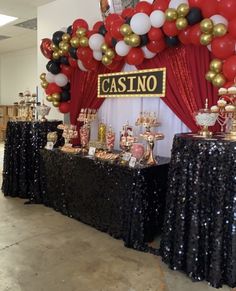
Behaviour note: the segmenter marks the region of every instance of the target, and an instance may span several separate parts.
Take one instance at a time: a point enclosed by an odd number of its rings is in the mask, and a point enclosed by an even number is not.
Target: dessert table
[[[184,271],[193,280],[206,280],[214,287],[221,287],[223,283],[235,288],[236,284],[236,141],[225,140],[222,136],[213,136],[213,138],[205,139],[188,134],[180,134],[175,136],[173,145],[170,165],[167,195],[166,211],[160,250],[163,261],[168,264],[171,269]]]
[[[60,212],[92,226],[99,230],[109,233],[112,237],[123,239],[126,246],[145,251],[151,251],[147,244],[147,242],[152,240],[155,234],[161,231],[163,222],[169,158],[159,158],[159,164],[155,166],[138,168],[132,168],[101,160],[85,157],[81,155],[65,153],[59,150],[50,151],[45,149],[40,151],[42,166],[41,187],[43,195],[43,203],[47,206],[51,207]]]
[[[64,139],[61,136],[61,131],[56,128],[63,121],[48,121],[44,122],[36,121],[9,121],[7,125],[4,154],[3,177],[2,190],[5,196],[18,197],[28,199],[30,203],[39,203],[42,201],[41,192],[39,181],[40,175],[39,150],[45,146],[47,141],[47,133],[50,131],[57,131],[59,139],[57,143],[58,145],[62,144]]]

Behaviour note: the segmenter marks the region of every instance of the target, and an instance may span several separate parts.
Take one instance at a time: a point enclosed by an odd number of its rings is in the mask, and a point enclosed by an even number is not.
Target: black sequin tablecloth
[[[219,137],[206,140],[185,134],[186,135],[176,135],[174,141],[170,166],[165,220],[160,252],[164,262],[168,264],[171,269],[184,271],[190,277],[194,280],[207,280],[214,287],[221,287],[223,283],[235,288],[236,284],[236,142],[227,141]]]
[[[127,247],[131,247],[143,251],[155,251],[148,247],[146,242],[152,240],[155,233],[161,229],[164,216],[164,209],[168,170],[169,159],[161,158],[158,166],[148,167],[140,169],[133,168],[87,158],[82,156],[64,153],[59,150],[41,150],[43,174],[42,181],[44,204],[70,217],[74,218],[92,226],[99,230],[106,232],[114,237],[123,239]]]
[[[47,133],[50,131],[57,131],[59,136],[58,144],[63,143],[61,136],[62,131],[57,129],[57,125],[63,122],[59,121],[52,121],[42,122],[38,121],[34,122],[24,121],[9,121],[7,125],[5,147],[4,154],[3,177],[2,190],[5,196],[18,197],[28,199],[32,203],[38,203],[42,202],[41,192],[39,180],[40,176],[40,155],[39,150],[45,146],[47,141]]]

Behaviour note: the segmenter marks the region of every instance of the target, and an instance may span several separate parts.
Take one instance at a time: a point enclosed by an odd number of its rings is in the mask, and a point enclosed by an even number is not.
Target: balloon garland
[[[133,8],[126,8],[120,15],[113,13],[107,16],[106,20],[96,22],[90,31],[86,21],[82,19],[77,19],[64,31],[57,31],[53,34],[52,39],[44,38],[41,43],[40,48],[43,55],[49,60],[46,66],[47,72],[40,75],[41,85],[47,95],[47,100],[57,107],[61,113],[67,113],[70,109],[70,77],[76,67],[83,71],[96,71],[100,61],[109,69],[114,70],[123,58],[129,65],[139,65],[146,59],[150,59],[167,47],[174,47],[181,43],[207,46],[215,57],[210,63],[208,71],[205,78],[217,87],[227,87],[231,86],[236,76],[236,0],[156,0],[152,5],[147,1],[141,1]]]

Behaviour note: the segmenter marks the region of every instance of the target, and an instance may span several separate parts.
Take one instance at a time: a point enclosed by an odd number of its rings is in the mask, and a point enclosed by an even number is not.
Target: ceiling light
[[[9,16],[1,14],[0,14],[0,26],[2,26],[19,18],[16,17]]]

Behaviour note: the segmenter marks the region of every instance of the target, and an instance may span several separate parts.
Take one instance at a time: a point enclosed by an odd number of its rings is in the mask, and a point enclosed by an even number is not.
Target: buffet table
[[[163,221],[165,197],[167,182],[168,163],[170,159],[162,158],[159,159],[159,165],[150,167],[136,168],[132,168],[99,160],[89,158],[74,154],[63,153],[59,150],[41,150],[42,166],[41,186],[43,191],[44,204],[70,217],[74,218],[92,226],[99,230],[106,232],[114,237],[123,239],[126,246],[145,251],[151,251],[146,242],[152,240],[154,235],[161,230]]]
[[[161,254],[163,259],[172,269],[185,271],[193,280],[208,280],[212,286],[219,287],[223,284],[227,284],[231,287],[236,287],[236,142],[228,141],[218,136],[208,139],[198,138],[188,134],[176,135],[174,140],[170,165],[166,211],[163,234],[161,242]]]
[[[7,125],[5,147],[4,155],[3,176],[2,190],[5,196],[18,197],[28,199],[30,203],[40,203],[42,200],[39,179],[40,177],[39,150],[45,146],[47,141],[47,133],[50,131],[58,131],[59,137],[58,144],[62,144],[63,140],[61,138],[62,131],[57,130],[57,125],[63,122],[59,121],[51,121],[43,122],[37,121],[33,122],[27,121],[9,121]]]

